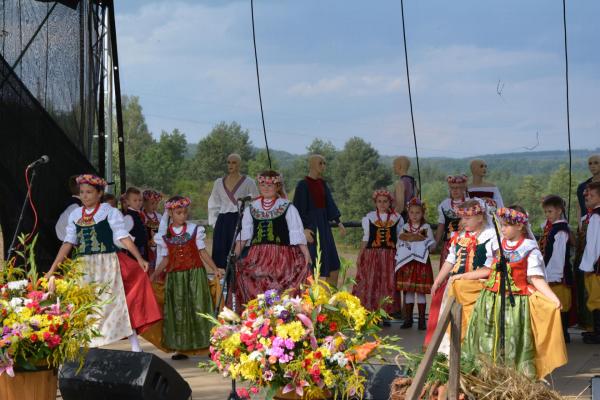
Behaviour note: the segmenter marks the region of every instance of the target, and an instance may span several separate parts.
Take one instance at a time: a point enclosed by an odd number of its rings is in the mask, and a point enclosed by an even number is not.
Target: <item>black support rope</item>
[[[414,117],[412,97],[410,80],[410,76],[408,60],[407,45],[405,28],[405,24],[404,7],[403,0],[401,0],[402,29],[403,35],[404,50],[407,81],[409,99],[411,120],[415,151],[417,168],[417,173],[419,185],[419,198],[421,198],[421,193],[422,189],[421,182],[420,166],[419,159],[417,142],[415,126]]]
[[[259,100],[263,131],[264,138],[268,160],[269,168],[272,169],[272,165],[269,147],[268,144],[264,114],[262,98],[261,89],[259,69],[256,41],[255,29],[254,10],[253,0],[250,1],[251,8],[252,30],[253,44],[255,61],[258,92]]]
[[[571,197],[572,179],[572,155],[571,142],[570,119],[570,112],[569,89],[569,75],[568,58],[567,35],[566,8],[566,0],[563,0],[563,20],[564,42],[565,73],[566,89],[566,105],[567,127],[568,146],[569,166],[569,173],[568,196],[567,217],[567,221],[571,220],[570,219]]]

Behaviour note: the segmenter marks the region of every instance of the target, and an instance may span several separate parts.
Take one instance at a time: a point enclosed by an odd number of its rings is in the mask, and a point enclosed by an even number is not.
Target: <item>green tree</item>
[[[201,180],[208,181],[212,181],[217,178],[223,176],[226,171],[226,157],[232,153],[237,153],[243,158],[242,171],[247,172],[247,164],[252,155],[251,141],[247,130],[243,130],[239,124],[235,122],[229,123],[221,122],[215,126],[209,134],[198,143],[196,154],[193,161],[191,174]]]
[[[260,173],[265,170],[269,169],[269,164],[268,157],[266,149],[258,151],[252,159],[247,162],[248,173],[253,179]],[[277,159],[273,158],[273,155],[271,155],[271,168],[279,172],[279,163]]]
[[[540,205],[543,189],[540,179],[531,175],[527,175],[523,177],[520,185],[516,192],[518,200],[518,204],[525,208],[529,214],[530,222],[533,230],[537,231],[543,219],[543,213]],[[508,206],[512,204],[505,204]]]
[[[332,163],[338,153],[338,151],[331,141],[325,141],[316,137],[307,148],[308,153],[309,155],[314,154],[319,154],[323,156],[328,164]]]

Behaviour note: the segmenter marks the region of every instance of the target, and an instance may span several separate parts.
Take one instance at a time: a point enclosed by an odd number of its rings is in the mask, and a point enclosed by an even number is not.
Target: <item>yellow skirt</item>
[[[572,299],[571,288],[562,283],[552,283],[548,285],[561,302],[562,308],[561,312],[567,312],[571,309],[572,303]]]
[[[587,303],[586,303],[588,310],[592,311],[596,310],[600,310],[600,275],[593,273],[585,273],[585,286],[587,293]]]
[[[154,324],[143,333],[141,335],[144,339],[151,343],[160,350],[167,353],[171,353],[175,351],[165,347],[162,342],[163,336],[163,324],[162,320]],[[152,287],[158,304],[162,311],[164,304],[164,293],[165,287],[164,283],[153,282]],[[213,301],[215,305],[221,292],[221,286],[219,280],[213,278],[213,280],[209,280],[209,287]],[[187,352],[178,351],[178,353],[189,355],[204,355],[209,353],[208,349],[201,349]]]
[[[566,347],[563,334],[560,312],[551,300],[536,291],[529,296],[529,302],[532,328],[536,350],[535,361],[537,377],[541,379],[560,366],[565,365],[568,361]],[[452,284],[449,294],[455,297],[459,303],[463,306],[461,339],[463,339],[475,304],[484,285],[482,281],[464,280],[455,280]],[[600,278],[597,283],[600,292]]]

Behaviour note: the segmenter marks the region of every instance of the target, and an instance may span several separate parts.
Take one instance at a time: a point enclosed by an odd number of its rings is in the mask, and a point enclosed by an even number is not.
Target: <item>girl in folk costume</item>
[[[396,251],[396,245],[400,228],[403,223],[403,219],[392,207],[393,197],[389,191],[382,189],[375,191],[372,195],[372,199],[375,204],[376,210],[368,213],[362,220],[363,236],[361,248],[357,262],[356,284],[353,290],[353,294],[360,298],[363,305],[370,310],[378,310],[381,306],[381,301],[386,297],[393,299],[396,291],[395,282],[394,260]],[[386,312],[392,312],[393,303],[382,305]]]
[[[496,269],[497,263],[492,264],[492,268],[482,268],[480,276],[476,277],[472,274],[454,277],[453,291],[463,306],[468,323],[462,349],[464,354],[474,359],[489,358],[495,363],[499,357],[501,317],[505,320],[505,344],[502,362],[530,378],[542,378],[556,368],[566,363],[566,349],[563,338],[559,311],[561,306],[560,301],[546,282],[543,257],[533,236],[528,237],[528,217],[525,211],[517,205],[509,208],[500,208],[496,213],[501,222],[502,240],[502,250],[507,262],[507,286],[512,292],[514,299],[514,308],[507,299],[505,315],[500,315],[500,272]],[[461,289],[461,283],[470,284],[456,280],[482,278],[484,274],[489,276],[478,295],[473,307],[469,306],[473,300],[462,295],[467,291]]]
[[[546,218],[546,222],[542,225],[543,233],[539,243],[539,248],[544,258],[546,279],[552,290],[559,299],[562,305],[561,315],[564,338],[566,343],[570,343],[570,337],[568,332],[569,322],[569,313],[572,303],[573,273],[570,258],[570,230],[569,225],[565,217],[565,202],[560,196],[550,195],[543,199],[542,205]]]
[[[227,259],[234,237],[236,225],[239,215],[238,209],[239,205],[238,199],[249,197],[254,198],[258,197],[258,192],[255,181],[240,173],[241,163],[241,157],[237,154],[230,154],[227,158],[227,175],[214,181],[213,188],[208,201],[208,220],[210,225],[214,227],[212,250],[212,256],[215,263],[219,268],[225,268],[227,263]]]
[[[426,308],[426,294],[430,293],[433,278],[433,274],[428,252],[435,247],[435,243],[432,230],[429,224],[425,223],[425,205],[418,198],[414,198],[407,204],[408,217],[409,221],[402,226],[401,234],[396,257],[398,273],[397,278],[397,289],[404,292],[405,305],[404,322],[401,326],[401,329],[411,328],[413,324],[413,311],[416,296],[418,306],[418,330],[426,330],[425,314]]]
[[[156,267],[156,253],[157,247],[154,238],[160,226],[161,214],[157,212],[158,206],[162,198],[162,194],[152,189],[144,190],[142,194],[144,203],[141,215],[146,229],[148,240],[147,250],[148,252],[148,259],[151,271]]]
[[[220,279],[223,274],[216,266],[207,252],[204,240],[206,236],[203,228],[187,220],[190,199],[179,196],[174,196],[165,203],[165,208],[172,222],[168,226],[167,232],[160,238],[156,238],[158,250],[163,257],[152,276],[153,280],[157,279],[166,267],[166,277],[163,310],[164,314],[162,346],[176,351],[187,352],[203,349],[209,346],[211,324],[197,313],[213,313],[213,303],[208,284],[206,266]],[[177,353],[171,358],[178,360],[187,358],[185,354]]]
[[[47,275],[51,276],[73,248],[77,247],[77,257],[81,258],[84,265],[84,281],[106,283],[109,289],[101,295],[102,304],[100,312],[101,317],[97,323],[97,329],[101,336],[92,340],[91,347],[97,347],[109,344],[120,340],[124,337],[129,337],[133,351],[140,351],[137,336],[133,330],[130,320],[123,283],[121,275],[115,242],[119,242],[133,255],[144,272],[148,269],[148,264],[141,256],[125,228],[122,214],[116,209],[105,203],[100,202],[107,183],[104,179],[93,175],[80,175],[77,179],[80,189],[80,196],[83,206],[76,209],[70,214],[65,239]]]
[[[257,178],[260,196],[245,209],[242,221],[242,229],[236,243],[236,256],[240,254],[243,247],[250,241],[250,248],[247,256],[238,262],[236,270],[236,283],[235,287],[236,305],[242,305],[253,299],[259,294],[271,289],[282,290],[296,288],[309,276],[309,265],[311,261],[303,226],[297,209],[287,200],[282,198],[283,190],[280,174],[275,171],[268,170],[261,173]]]
[[[584,235],[584,239],[582,244],[584,249],[578,267],[584,274],[585,284],[587,295],[586,307],[592,313],[593,321],[593,328],[592,332],[585,332],[583,339],[584,343],[589,344],[600,344],[600,182],[590,182],[584,193],[585,204],[588,211],[586,216],[582,217],[582,228]]]
[[[443,200],[438,206],[438,224],[435,235],[436,244],[442,244],[440,256],[440,270],[447,256],[450,246],[450,239],[453,233],[459,231],[459,226],[460,218],[455,211],[458,206],[466,201],[466,190],[468,179],[467,175],[453,175],[446,178],[449,190],[449,197]]]
[[[451,235],[449,252],[430,290],[434,297],[440,295],[436,292],[441,292],[442,299],[437,313],[444,308],[447,296],[448,287],[445,283],[448,277],[459,275],[475,279],[487,277],[488,271],[481,270],[481,267],[491,267],[495,254],[499,247],[494,229],[488,222],[486,216],[486,205],[482,200],[472,199],[464,202],[456,207],[456,213],[461,218],[460,225],[463,229]],[[428,321],[427,332],[424,345],[427,347],[439,320],[430,317]],[[440,351],[449,351],[445,348],[440,348]]]

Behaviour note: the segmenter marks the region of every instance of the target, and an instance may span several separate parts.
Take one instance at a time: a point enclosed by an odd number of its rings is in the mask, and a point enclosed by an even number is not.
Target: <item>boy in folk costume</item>
[[[413,312],[415,297],[418,308],[418,330],[426,330],[425,314],[426,310],[426,294],[430,293],[433,278],[433,274],[428,252],[435,247],[435,243],[430,225],[425,222],[425,205],[417,198],[413,198],[407,205],[408,220],[402,227],[396,258],[397,262],[397,289],[404,292],[405,305],[404,322],[400,329],[412,328],[413,322]]]
[[[362,303],[366,308],[374,311],[380,308],[382,300],[386,297],[393,299],[396,291],[396,283],[394,267],[395,261],[396,245],[400,228],[403,223],[402,217],[392,207],[393,198],[390,192],[380,188],[372,193],[372,199],[375,205],[376,210],[368,213],[362,220],[363,235],[361,247],[357,262],[356,284],[353,289],[353,294],[360,298]],[[393,304],[384,304],[385,312],[392,313]]]
[[[448,286],[444,284],[449,276],[465,276],[472,279],[485,278],[490,271],[482,271],[481,267],[491,267],[495,254],[499,247],[494,229],[488,222],[486,215],[486,205],[481,199],[470,199],[456,207],[456,213],[461,219],[462,230],[452,234],[449,253],[432,286],[431,291],[432,295],[436,297],[438,291],[442,291],[442,300],[439,308],[443,310],[447,296]],[[429,317],[424,345],[427,347],[439,320]]]
[[[242,229],[236,243],[236,255],[240,255],[242,250],[249,240],[250,248],[247,255],[237,263],[235,292],[237,307],[241,306],[253,299],[259,294],[271,289],[282,290],[298,288],[309,275],[310,254],[307,247],[301,218],[296,208],[285,198],[280,174],[276,171],[268,170],[261,173],[257,178],[260,196],[249,204],[245,210],[242,221]]]
[[[126,191],[125,195],[127,203],[127,209],[123,211],[124,215],[129,217],[133,222],[133,226],[129,233],[134,237],[134,242],[143,258],[147,260],[148,252],[148,236],[143,219],[142,212],[143,201],[142,192],[137,188],[133,187],[129,187]]]
[[[160,238],[156,238],[158,250],[163,258],[152,275],[152,279],[156,280],[166,268],[166,277],[163,310],[164,314],[162,346],[168,349],[178,351],[172,358],[177,361],[188,357],[180,352],[192,352],[209,347],[211,323],[197,314],[202,313],[213,313],[213,303],[208,284],[206,266],[220,279],[223,274],[222,270],[218,269],[207,252],[204,240],[206,236],[203,228],[187,220],[190,199],[179,196],[174,196],[165,203],[165,209],[168,213],[171,221],[165,234]]]
[[[570,229],[568,223],[565,218],[565,202],[560,196],[550,195],[543,199],[542,205],[546,218],[546,222],[542,225],[543,233],[539,243],[539,248],[544,258],[546,279],[549,285],[562,304],[561,316],[564,338],[566,343],[570,343],[570,336],[568,332],[569,322],[569,312],[571,308],[572,298],[573,274],[570,258],[570,247],[569,243],[570,233]]]
[[[473,359],[488,358],[493,362],[501,362],[530,378],[542,378],[559,366],[566,364],[566,349],[560,327],[560,301],[546,282],[543,257],[533,236],[529,237],[528,217],[524,209],[517,205],[509,208],[500,208],[496,213],[501,222],[502,242],[501,247],[507,262],[507,291],[505,316],[500,313],[500,272],[496,270],[497,262],[490,268],[486,267],[481,269],[482,274],[476,278],[489,276],[478,295],[473,308],[471,296],[466,296],[466,288],[472,285],[482,287],[480,282],[464,282],[475,276],[457,276],[452,279],[452,292],[463,306],[465,317],[468,321],[462,349],[464,354]],[[505,345],[503,355],[499,354],[501,318],[505,321]],[[514,307],[508,300],[511,291],[514,299]]]
[[[156,267],[156,244],[154,240],[154,236],[158,231],[160,225],[160,221],[162,217],[160,213],[157,212],[158,206],[162,198],[162,194],[152,189],[146,189],[142,194],[144,203],[143,204],[143,208],[141,214],[142,220],[145,226],[148,239],[147,249],[150,268],[151,271]]]
[[[149,266],[142,257],[124,227],[123,217],[118,210],[105,203],[101,203],[101,199],[107,184],[105,180],[95,175],[85,174],[77,178],[80,190],[80,198],[83,205],[77,208],[70,214],[64,241],[46,277],[52,275],[74,247],[77,247],[77,257],[81,258],[84,266],[84,280],[108,284],[109,289],[100,296],[103,303],[100,312],[101,318],[97,323],[97,329],[101,336],[92,340],[91,347],[103,346],[120,340],[124,337],[129,337],[133,351],[140,351],[139,343],[136,335],[132,328],[117,254],[118,249],[114,242],[120,242],[135,258],[139,267],[145,272]]]
[[[592,182],[588,184],[585,193],[585,204],[588,210],[587,215],[583,218],[582,227],[585,233],[585,246],[581,260],[578,268],[585,273],[585,286],[587,294],[587,308],[592,312],[593,320],[593,331],[583,337],[583,341],[587,344],[600,344],[600,182]]]

